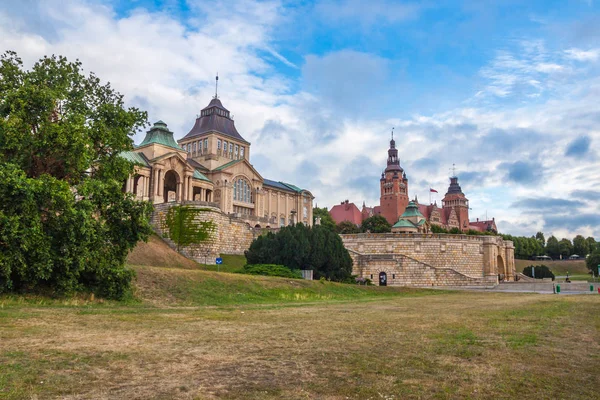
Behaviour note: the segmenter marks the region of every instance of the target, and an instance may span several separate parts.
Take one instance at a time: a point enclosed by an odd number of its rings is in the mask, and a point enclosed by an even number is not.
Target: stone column
[[[152,170],[152,172],[154,175],[154,189],[153,194],[156,196],[158,196],[158,171],[156,168]]]
[[[164,197],[164,174],[162,169],[159,169],[158,172],[158,195],[162,197],[163,195]]]
[[[182,186],[183,186],[181,181],[177,183],[176,200],[176,201],[181,202],[183,197],[182,196]]]
[[[182,202],[187,200],[188,196],[188,176],[184,175],[183,182],[183,191],[181,199]]]
[[[194,200],[193,195],[193,178],[194,177],[190,176],[188,178],[188,186],[189,184],[188,193],[188,200],[192,201]]]
[[[126,191],[127,193],[131,192],[131,176],[128,176],[126,180]]]

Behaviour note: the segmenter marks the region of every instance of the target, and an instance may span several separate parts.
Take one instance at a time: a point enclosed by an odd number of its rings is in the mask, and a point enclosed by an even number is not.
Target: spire
[[[396,174],[398,170],[402,175],[403,170],[400,166],[400,161],[398,157],[398,151],[395,146],[395,141],[393,138],[394,128],[392,128],[390,144],[390,149],[389,147],[388,154],[387,167],[384,172],[394,171]]]
[[[219,76],[218,78],[218,74],[217,72],[215,79],[215,94],[214,99],[217,99],[218,97],[218,82]]]
[[[451,177],[456,177],[456,167],[454,162],[452,165],[451,172],[452,170],[452,174]]]

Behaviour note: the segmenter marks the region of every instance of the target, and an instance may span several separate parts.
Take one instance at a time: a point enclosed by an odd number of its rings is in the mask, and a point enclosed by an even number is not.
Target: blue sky
[[[565,238],[580,234],[600,237],[600,158],[600,5],[595,1],[427,1],[349,0],[309,2],[236,0],[225,2],[191,0],[137,1],[64,0],[59,8],[54,1],[0,2],[0,51],[15,49],[29,66],[44,54],[61,54],[82,60],[84,68],[111,82],[130,104],[148,110],[150,121],[165,120],[178,139],[189,131],[199,110],[208,103],[214,90],[214,74],[220,72],[220,98],[234,115],[239,132],[252,143],[252,163],[266,178],[289,181],[312,191],[319,206],[331,206],[346,199],[370,205],[378,204],[378,179],[385,162],[391,127],[395,129],[401,162],[409,177],[409,193],[428,202],[428,187],[439,189],[438,203],[446,189],[451,166],[455,163],[460,182],[472,205],[471,218],[495,217],[501,232],[530,236],[539,230]],[[145,133],[139,132],[135,137],[138,143]]]

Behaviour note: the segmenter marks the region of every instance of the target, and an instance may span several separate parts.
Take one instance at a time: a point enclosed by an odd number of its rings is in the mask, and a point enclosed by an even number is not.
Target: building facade
[[[382,215],[394,227],[394,231],[401,232],[424,233],[429,231],[431,226],[435,225],[448,230],[455,228],[463,232],[471,230],[497,232],[495,219],[483,221],[469,222],[469,201],[463,192],[456,175],[451,176],[448,189],[442,201],[441,208],[436,202],[429,204],[419,204],[417,198],[409,202],[408,179],[405,171],[401,166],[395,141],[392,137],[388,151],[387,165],[380,178],[380,205],[368,208],[364,202],[359,215],[357,206],[347,200],[329,210],[333,220],[338,224],[343,221],[349,221],[359,225],[366,219],[374,215]]]
[[[310,226],[313,220],[313,196],[310,191],[285,182],[266,179],[250,164],[250,143],[240,135],[229,112],[216,96],[201,112],[190,131],[181,139],[175,142],[174,135],[163,121],[159,121],[148,131],[144,140],[132,151],[121,154],[135,164],[135,172],[124,185],[124,191],[134,193],[138,198],[158,204],[165,203],[205,203],[256,228],[276,228],[300,222]]]

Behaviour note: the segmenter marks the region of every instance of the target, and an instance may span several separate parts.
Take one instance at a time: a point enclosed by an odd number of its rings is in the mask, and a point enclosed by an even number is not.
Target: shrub
[[[269,264],[254,264],[252,265],[248,264],[243,267],[244,268],[238,272],[240,273],[253,275],[274,276],[290,278],[302,279],[302,273],[298,270],[293,270],[283,265]]]
[[[535,279],[550,278],[555,279],[555,275],[553,273],[548,267],[544,265],[534,266],[535,265],[531,265],[523,269],[523,274],[529,277],[533,277],[533,268],[535,268]]]

